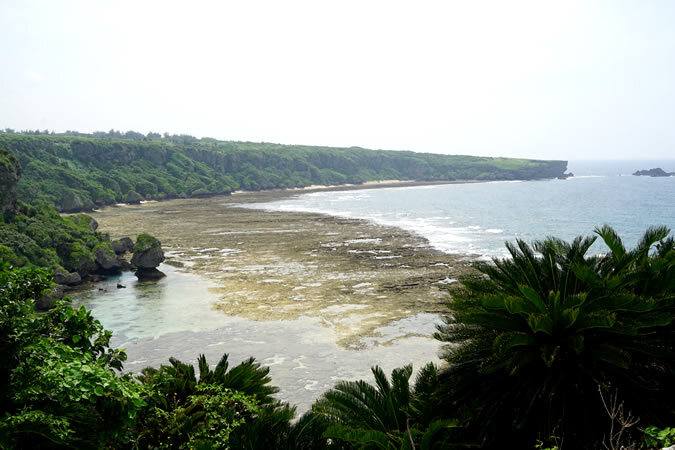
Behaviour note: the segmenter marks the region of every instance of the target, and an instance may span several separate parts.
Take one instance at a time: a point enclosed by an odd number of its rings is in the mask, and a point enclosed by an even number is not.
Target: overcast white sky
[[[242,1],[238,2],[96,1],[0,1],[0,128],[95,131],[113,129],[181,133],[224,139],[411,150],[426,152],[564,159],[675,158],[675,1],[438,1]]]

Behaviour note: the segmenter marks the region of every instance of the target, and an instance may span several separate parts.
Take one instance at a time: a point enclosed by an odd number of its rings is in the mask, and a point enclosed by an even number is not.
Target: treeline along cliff
[[[212,139],[176,139],[156,137],[120,138],[0,133],[0,148],[12,151],[21,164],[22,177],[19,183],[19,198],[31,204],[49,204],[64,212],[81,211],[118,202],[136,202],[141,200],[226,194],[238,189],[252,190],[302,187],[317,184],[357,184],[369,181],[394,179],[416,181],[493,180],[537,179],[563,177],[568,162],[416,153],[407,151],[370,150],[356,147],[345,148],[220,141]]]

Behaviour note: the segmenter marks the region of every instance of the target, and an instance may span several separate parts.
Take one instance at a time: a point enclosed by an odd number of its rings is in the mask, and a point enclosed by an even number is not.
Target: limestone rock
[[[35,305],[35,309],[41,311],[48,310],[54,308],[56,300],[63,298],[65,288],[61,285],[56,285],[48,292],[43,295],[40,299],[36,300]]]
[[[153,269],[159,266],[165,259],[161,244],[156,238],[144,233],[138,236],[136,243],[134,246],[134,253],[130,263],[140,269]]]
[[[124,201],[129,204],[139,204],[142,199],[142,197],[136,192],[132,190],[126,194],[125,199]]]
[[[68,212],[91,211],[95,206],[93,202],[88,198],[84,198],[79,194],[74,191],[70,190],[65,190],[62,195],[60,204],[58,209],[63,212]]]
[[[54,272],[53,281],[60,285],[68,285],[70,286],[79,284],[82,280],[80,275],[76,272],[70,273],[62,269],[58,268]]]
[[[97,246],[94,252],[95,261],[98,267],[104,271],[119,271],[122,265],[118,259],[116,253],[107,245],[104,244]]]
[[[128,237],[124,237],[124,238],[117,240],[112,241],[110,245],[112,250],[118,255],[123,254],[127,252],[133,252],[134,248],[134,244],[132,240]]]
[[[166,276],[164,273],[155,268],[151,268],[149,269],[139,269],[135,272],[135,276],[141,281],[148,281],[157,280],[162,278]]]

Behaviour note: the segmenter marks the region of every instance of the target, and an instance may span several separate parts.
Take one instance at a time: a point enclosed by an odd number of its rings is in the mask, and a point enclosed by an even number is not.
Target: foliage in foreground
[[[34,311],[33,303],[50,285],[51,273],[43,269],[24,268],[16,270],[1,270],[0,275],[0,441],[1,447],[40,448],[65,446],[84,448],[100,448],[106,445],[122,445],[132,439],[137,414],[145,405],[142,386],[132,381],[130,376],[116,373],[126,358],[124,351],[112,349],[108,346],[111,334],[83,308],[74,309],[62,301],[49,312],[39,314]]]
[[[553,238],[535,242],[532,248],[522,241],[507,245],[512,257],[477,266],[484,275],[465,280],[462,287],[454,291],[449,313],[435,337],[447,343],[444,358],[450,363],[437,392],[438,403],[464,412],[464,423],[483,445],[497,445],[505,440],[522,448],[531,448],[537,438],[560,435],[567,446],[578,448],[599,446],[609,422],[599,392],[617,391],[626,407],[646,424],[668,425],[675,422],[674,362],[675,254],[673,239],[665,227],[649,228],[635,249],[627,251],[615,231],[606,226],[595,230],[611,251],[602,256],[588,256],[587,252],[595,238],[578,238],[569,243]]]
[[[279,448],[286,443],[295,409],[270,397],[278,389],[269,385],[268,368],[262,367],[252,358],[228,370],[227,354],[212,371],[202,355],[199,359],[200,379],[196,380],[193,366],[171,359],[171,365],[145,370],[138,380],[127,374],[119,373],[126,358],[125,351],[109,348],[111,334],[83,307],[74,310],[66,301],[58,301],[55,308],[45,313],[35,313],[34,303],[52,284],[49,270],[29,267],[14,269],[5,266],[0,272],[0,448],[101,448],[105,447],[124,448],[228,448]]]
[[[177,448],[207,442],[213,448],[225,448],[229,445],[235,448],[281,448],[285,443],[291,427],[290,423],[296,409],[271,397],[279,389],[270,385],[269,368],[263,367],[251,358],[229,369],[228,355],[224,354],[214,369],[210,368],[203,354],[198,359],[199,379],[195,374],[194,366],[172,358],[169,365],[163,365],[158,369],[146,368],[138,378],[154,392],[150,400],[151,408],[139,426],[138,444],[143,447],[162,448]]]
[[[348,448],[397,449],[409,449],[456,448],[463,444],[452,444],[457,442],[456,421],[435,419],[430,410],[430,397],[437,384],[438,369],[432,364],[427,364],[417,375],[414,385],[410,386],[409,380],[412,374],[412,365],[393,370],[390,382],[380,367],[376,366],[371,369],[375,380],[374,386],[362,380],[337,383],[334,388],[323,394],[321,398],[315,402],[309,415],[321,420],[324,431],[322,437],[342,443]],[[323,441],[327,447],[329,441]]]
[[[362,381],[339,383],[314,403],[312,410],[293,423],[295,408],[272,398],[278,389],[270,385],[269,369],[250,359],[230,369],[227,354],[212,368],[203,355],[197,359],[198,378],[194,366],[171,358],[168,365],[144,370],[136,379],[119,373],[127,355],[109,347],[111,334],[83,308],[73,309],[64,301],[47,313],[37,314],[32,305],[51,284],[49,271],[26,267],[0,270],[0,447],[15,448],[277,448],[282,449],[349,448],[420,449],[466,447],[467,443],[484,447],[542,448],[548,444],[566,448],[617,448],[625,442],[665,445],[675,434],[668,426],[675,423],[675,338],[675,245],[666,228],[650,228],[636,248],[628,251],[610,227],[595,230],[611,250],[607,255],[587,256],[593,238],[577,238],[571,244],[552,238],[529,245],[521,241],[508,246],[513,258],[478,267],[485,275],[468,279],[453,294],[450,313],[436,337],[449,343],[445,356],[450,366],[441,370],[432,365],[424,366],[411,386],[411,366],[393,370],[390,380],[379,367],[373,368],[375,385]]]

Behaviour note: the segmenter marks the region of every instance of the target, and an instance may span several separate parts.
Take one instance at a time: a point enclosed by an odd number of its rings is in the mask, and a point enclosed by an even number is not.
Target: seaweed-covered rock
[[[148,234],[144,233],[138,236],[134,248],[133,256],[130,263],[140,269],[152,269],[158,267],[165,259],[160,241]]]
[[[94,255],[90,249],[82,243],[77,241],[66,245],[60,250],[63,257],[64,267],[70,271],[75,271],[83,277],[96,270],[97,267]]]
[[[95,206],[93,202],[88,198],[84,197],[78,193],[72,190],[67,189],[63,191],[59,205],[58,209],[62,212],[68,212],[91,211]]]
[[[15,156],[10,152],[0,148],[0,213],[16,213],[17,190],[18,182],[20,175],[20,165]]]
[[[61,285],[56,285],[50,289],[47,293],[43,294],[38,300],[36,300],[34,305],[36,310],[42,311],[47,310],[54,308],[57,299],[63,299],[65,287]]]
[[[80,275],[76,272],[70,273],[61,268],[57,268],[54,272],[53,279],[54,282],[60,285],[68,285],[70,286],[79,284],[82,280]]]
[[[94,248],[94,253],[95,261],[99,269],[106,272],[115,271],[119,271],[122,266],[121,262],[117,259],[117,254],[113,251],[108,243],[101,243]]]
[[[127,252],[133,252],[134,248],[134,243],[129,237],[125,237],[118,240],[113,240],[110,245],[111,248],[118,256]]]

